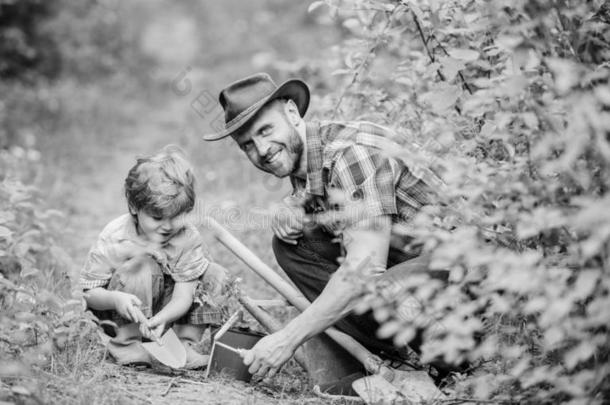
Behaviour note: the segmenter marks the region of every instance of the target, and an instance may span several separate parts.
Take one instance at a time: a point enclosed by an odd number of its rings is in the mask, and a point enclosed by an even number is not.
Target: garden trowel
[[[165,365],[175,369],[184,367],[186,363],[186,352],[185,348],[175,333],[173,329],[169,328],[162,337],[150,342],[142,343],[142,345],[148,352],[152,356],[160,362]]]

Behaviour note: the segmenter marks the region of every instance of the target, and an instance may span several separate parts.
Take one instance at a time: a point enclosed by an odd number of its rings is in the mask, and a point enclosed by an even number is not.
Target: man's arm
[[[281,330],[260,340],[256,346],[246,353],[243,363],[250,365],[249,372],[272,377],[277,371],[292,355],[299,346],[313,336],[327,329],[353,309],[355,302],[361,291],[356,286],[377,274],[385,270],[391,231],[391,217],[384,215],[360,221],[344,231],[344,241],[346,252],[345,261],[333,275],[319,297],[306,310],[291,321]],[[354,270],[362,267],[358,275]],[[366,263],[365,267],[360,265]]]

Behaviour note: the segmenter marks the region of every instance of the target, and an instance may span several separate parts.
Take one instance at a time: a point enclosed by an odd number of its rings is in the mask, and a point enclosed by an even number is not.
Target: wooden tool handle
[[[239,348],[235,348],[219,341],[215,341],[214,344],[214,345],[219,346],[235,353],[243,357],[245,353],[247,350]]]
[[[301,311],[308,307],[310,303],[302,294],[281,277],[229,232],[213,219],[206,216],[205,224],[213,231],[215,237],[225,246],[276,290],[294,306]]]
[[[242,293],[238,298],[239,301],[248,312],[270,333],[273,333],[281,329],[281,325],[270,315],[262,309],[251,299]],[[293,357],[304,370],[307,370],[307,363],[303,354],[302,351],[297,349]]]
[[[231,316],[225,323],[214,335],[214,339],[217,340],[221,338],[237,321],[240,318],[242,310],[238,310],[232,315]]]
[[[304,311],[311,303],[294,287],[287,282],[260,259],[249,249],[211,217],[206,217],[205,224],[213,233],[215,237],[241,260],[275,289],[294,306],[301,311]],[[379,373],[381,367],[381,359],[374,355],[352,337],[332,327],[326,330],[325,333],[345,349],[361,363],[370,373]]]

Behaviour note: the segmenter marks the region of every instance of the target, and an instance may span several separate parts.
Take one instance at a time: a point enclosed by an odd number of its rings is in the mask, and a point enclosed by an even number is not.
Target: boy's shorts
[[[142,303],[141,310],[147,318],[159,312],[171,299],[175,283],[171,276],[164,274],[160,265],[149,255],[136,260],[132,260],[115,271],[106,288],[110,290],[114,290],[132,294],[138,297]],[[223,321],[221,295],[228,284],[228,274],[224,268],[214,263],[210,263],[203,275],[199,279],[192,306],[184,316],[173,322],[179,324],[208,325],[221,325]],[[100,320],[110,320],[120,326],[132,322],[120,316],[116,310],[99,311],[98,309],[92,311]]]

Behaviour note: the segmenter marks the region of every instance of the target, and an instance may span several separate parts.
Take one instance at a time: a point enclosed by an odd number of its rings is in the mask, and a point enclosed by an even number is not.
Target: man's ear
[[[289,117],[290,121],[293,125],[298,126],[301,120],[301,117],[298,108],[295,103],[292,99],[288,99],[285,104],[284,107],[286,115]]]

